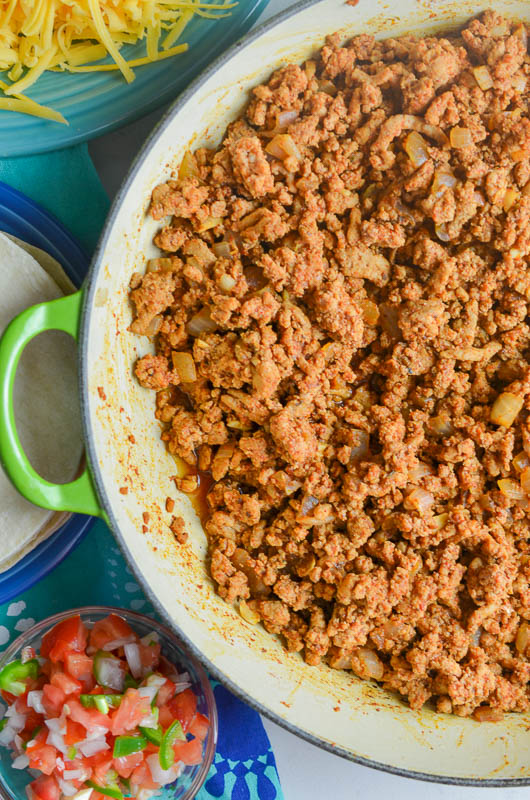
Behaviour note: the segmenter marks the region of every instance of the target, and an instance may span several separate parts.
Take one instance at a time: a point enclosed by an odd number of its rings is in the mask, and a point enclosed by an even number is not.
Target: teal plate
[[[0,111],[0,157],[27,155],[62,148],[100,135],[139,118],[172,100],[218,55],[248,31],[268,4],[268,0],[239,0],[238,6],[233,9],[230,16],[213,21],[195,16],[187,26],[181,40],[190,44],[187,52],[159,62],[135,68],[136,79],[128,85],[120,72],[70,73],[46,73],[28,90],[27,95],[36,101],[60,111],[69,122],[68,126],[19,113]],[[121,51],[128,60],[145,55],[145,42],[125,47]]]

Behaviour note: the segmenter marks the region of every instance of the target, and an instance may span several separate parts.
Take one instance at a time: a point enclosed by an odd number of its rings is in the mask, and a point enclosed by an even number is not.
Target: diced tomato
[[[144,760],[144,752],[140,752],[113,759],[114,767],[119,776],[125,778],[129,778],[132,773]]]
[[[142,719],[151,711],[149,699],[141,696],[137,690],[132,688],[127,690],[118,708],[112,715],[112,725],[111,730],[114,735],[121,735],[136,728]]]
[[[30,784],[31,789],[36,796],[41,800],[59,800],[61,794],[59,786],[57,782],[53,776],[42,775]]]
[[[29,747],[25,750],[29,758],[29,768],[38,769],[46,775],[51,775],[56,767],[57,750],[52,746],[47,744],[37,743],[33,747]]]
[[[74,698],[69,698],[68,702],[69,712],[69,716],[72,721],[79,723],[84,726],[87,730],[95,725],[99,725],[108,729],[111,727],[111,721],[108,716],[103,714],[96,709],[88,708],[84,708],[79,701]]]
[[[3,699],[6,703],[10,705],[14,703],[17,700],[17,696],[1,689],[0,693]]]
[[[145,761],[137,767],[130,776],[130,783],[139,786],[145,789],[155,789],[159,788],[159,784],[153,781],[148,765]]]
[[[108,771],[113,768],[113,756],[108,754],[112,751],[103,751],[88,759],[93,770],[93,776],[92,778],[94,782],[100,785],[105,785]]]
[[[90,632],[90,645],[97,650],[103,649],[108,643],[123,640],[137,641],[133,630],[123,618],[113,613],[104,619],[96,622]]]
[[[72,677],[65,672],[56,672],[51,678],[51,684],[61,689],[65,695],[80,694],[83,688],[81,682]]]
[[[159,643],[154,643],[151,645],[146,645],[139,643],[139,652],[141,664],[145,671],[153,671],[157,666],[159,662],[160,652],[161,649]]]
[[[43,692],[42,703],[45,709],[46,713],[49,717],[56,717],[60,716],[66,697],[65,693],[58,687],[46,683],[43,688]]]
[[[27,714],[33,711],[27,704],[26,699],[26,695],[20,695],[16,700],[15,705],[15,709],[18,713],[23,714]]]
[[[66,745],[70,746],[82,741],[86,738],[86,728],[78,722],[76,722],[69,718],[66,719],[66,733],[64,734],[64,738]]]
[[[176,718],[175,716],[167,705],[160,707],[159,710],[159,722],[163,729],[168,728]]]
[[[44,635],[41,646],[41,656],[55,662],[62,660],[68,651],[76,651],[81,652],[85,650],[88,638],[88,632],[79,615],[75,615],[57,624],[48,632]]]
[[[83,682],[92,678],[93,663],[93,659],[88,656],[84,653],[70,651],[65,654],[64,662],[66,669],[71,676]]]
[[[187,741],[177,741],[173,747],[176,759],[181,761],[187,765],[194,765],[199,764],[203,761],[202,750],[202,742],[197,738]]]
[[[175,684],[170,680],[166,678],[166,682],[160,687],[156,699],[156,704],[159,708],[166,704],[173,696],[175,691]]]
[[[29,714],[26,717],[23,732],[31,735],[35,729],[43,724],[43,716],[31,709]]]
[[[196,714],[197,698],[190,687],[182,692],[178,693],[167,705],[174,717],[180,721],[184,732],[187,732]]]
[[[197,713],[194,718],[189,728],[189,732],[201,741],[205,739],[207,735],[210,723],[208,718],[200,713]]]

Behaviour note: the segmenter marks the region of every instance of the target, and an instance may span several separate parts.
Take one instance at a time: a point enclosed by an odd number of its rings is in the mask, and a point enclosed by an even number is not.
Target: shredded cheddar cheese
[[[135,79],[134,68],[182,53],[188,49],[187,43],[176,44],[194,15],[211,19],[227,16],[238,3],[227,0],[211,3],[200,0],[184,0],[180,2],[149,0],[0,0],[0,70],[5,71],[11,83],[0,81],[0,109],[16,111],[68,124],[61,114],[28,98],[24,92],[33,85],[46,70],[80,72],[120,70],[128,84]],[[146,56],[127,61],[121,51],[122,45],[135,44],[144,40],[146,47]],[[112,63],[97,63],[108,57],[112,57]]]

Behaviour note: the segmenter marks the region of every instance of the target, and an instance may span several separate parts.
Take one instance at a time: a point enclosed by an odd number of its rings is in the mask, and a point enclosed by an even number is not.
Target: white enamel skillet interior
[[[395,36],[408,32],[425,33],[459,25],[488,6],[486,0],[463,2],[404,0],[360,0],[355,8],[339,0],[300,3],[272,20],[222,56],[182,94],[144,145],[112,207],[87,281],[81,330],[80,371],[82,406],[88,450],[99,498],[125,556],[151,600],[211,673],[266,716],[307,740],[355,762],[407,776],[448,783],[509,786],[530,784],[528,715],[507,714],[504,723],[490,724],[438,714],[429,709],[414,711],[383,690],[348,673],[306,666],[299,656],[285,653],[278,641],[259,626],[251,626],[216,595],[206,569],[206,537],[186,495],[176,496],[171,479],[177,468],[160,440],[160,428],[154,417],[154,393],[141,389],[132,374],[134,360],[151,349],[150,342],[127,331],[132,318],[127,286],[133,271],[144,272],[146,258],[157,253],[150,242],[158,226],[145,216],[152,188],[172,175],[187,147],[218,144],[227,123],[239,116],[247,101],[249,88],[263,82],[274,69],[290,61],[301,61],[322,44],[326,34],[342,28],[345,38],[364,32]],[[177,499],[174,513],[184,516],[190,536],[188,544],[178,547],[168,529],[165,499],[169,494]],[[501,0],[495,9],[513,17],[530,18],[530,5],[522,0]],[[149,513],[148,533],[142,533],[143,513]]]

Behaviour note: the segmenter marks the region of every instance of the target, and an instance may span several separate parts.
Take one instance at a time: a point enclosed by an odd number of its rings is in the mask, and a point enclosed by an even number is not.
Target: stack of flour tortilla
[[[63,332],[51,331],[37,336],[23,352],[16,375],[14,398],[15,415],[18,433],[26,453],[35,470],[47,480],[56,483],[64,483],[74,479],[80,468],[83,447],[78,404],[75,342]],[[58,298],[73,291],[74,287],[60,265],[46,253],[11,236],[0,232],[0,335],[15,316],[29,306]],[[60,527],[68,516],[36,507],[24,499],[12,485],[0,466],[0,572],[4,572]]]

